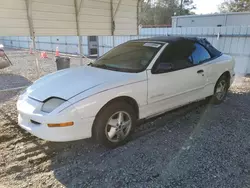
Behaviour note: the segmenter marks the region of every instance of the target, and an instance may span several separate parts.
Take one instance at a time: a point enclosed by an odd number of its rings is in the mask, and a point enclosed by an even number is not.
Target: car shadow
[[[182,118],[188,114],[188,118],[193,112],[201,116],[210,106],[206,100],[202,101],[196,102],[183,107],[147,120],[139,122],[137,127],[130,141],[125,145],[112,150],[105,148],[92,142],[91,139],[78,141],[69,143],[48,143],[49,148],[53,148],[54,152],[56,148],[61,148],[56,152],[59,152],[52,160],[50,168],[54,173],[55,178],[66,187],[87,187],[100,179],[105,182],[106,187],[122,187],[127,185],[117,180],[115,183],[107,182],[104,178],[111,179],[107,173],[111,171],[117,171],[117,176],[122,173],[124,168],[128,168],[130,178],[133,178],[137,170],[142,170],[141,167],[137,167],[139,169],[134,169],[137,165],[137,160],[140,160],[142,164],[148,160],[153,160],[151,163],[158,159],[152,159],[151,155],[158,146],[159,143],[171,143],[164,146],[164,151],[159,155],[164,156],[165,160],[170,160],[176,156],[185,145],[199,124],[199,119],[194,123],[189,122],[183,126],[178,124],[178,119]],[[157,172],[151,172],[144,180],[148,181],[158,175]],[[165,136],[158,137],[153,134],[161,129],[164,129],[163,133]],[[127,167],[122,165],[124,162],[128,165]]]
[[[0,76],[0,104],[5,102],[16,96],[21,90],[32,84],[32,82],[26,78],[22,76],[14,74],[5,73],[1,73]]]
[[[79,187],[98,186],[111,187],[124,187],[130,184],[131,185],[136,182],[140,185],[144,182],[156,181],[159,176],[165,176],[159,169],[162,169],[162,163],[170,165],[173,161],[186,154],[192,145],[192,141],[196,135],[201,135],[202,129],[212,129],[206,122],[218,118],[218,113],[212,113],[216,111],[220,112],[220,108],[227,108],[228,99],[221,105],[212,105],[206,100],[196,102],[140,123],[132,137],[131,141],[125,145],[112,150],[106,149],[96,144],[92,144],[90,140],[86,140],[63,144],[63,149],[56,155],[52,159],[50,169],[53,170],[55,178],[66,187]],[[230,93],[229,97],[231,101],[240,96],[240,94]],[[250,96],[248,93],[247,95],[249,100]],[[58,146],[52,145],[53,148]],[[229,102],[233,104],[230,100]]]
[[[33,173],[38,173],[52,171],[54,176],[58,182],[66,187],[100,187],[125,187],[134,182],[141,183],[154,181],[162,175],[161,171],[156,169],[162,169],[161,164],[170,164],[186,151],[188,152],[195,136],[199,135],[202,129],[206,128],[211,129],[206,122],[207,118],[211,120],[218,119],[218,113],[224,110],[229,114],[232,112],[228,109],[237,105],[234,101],[240,97],[241,101],[250,102],[250,94],[247,92],[242,94],[230,92],[228,97],[224,103],[217,106],[212,105],[206,100],[193,103],[172,111],[150,119],[140,122],[134,133],[130,142],[123,146],[112,150],[108,149],[93,143],[91,139],[82,140],[64,143],[46,142],[36,138],[20,128],[16,124],[16,118],[11,117],[7,114],[5,114],[10,124],[15,125],[13,128],[18,133],[20,138],[19,142],[30,143],[35,144],[35,147],[25,149],[25,152],[30,158],[36,155],[37,152],[45,154],[40,158],[29,159],[30,165],[37,170]],[[35,186],[42,186],[47,183],[40,181]],[[0,109],[0,113],[6,113]],[[239,120],[235,116],[234,121]],[[49,165],[45,166],[49,160]]]

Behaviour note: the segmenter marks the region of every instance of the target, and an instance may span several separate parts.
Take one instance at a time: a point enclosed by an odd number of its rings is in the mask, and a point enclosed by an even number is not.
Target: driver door
[[[206,68],[203,64],[197,65],[192,64],[192,54],[195,50],[194,42],[186,41],[179,41],[174,43],[168,44],[165,49],[160,56],[153,66],[152,70],[147,70],[148,78],[148,94],[149,116],[155,114],[165,111],[173,109],[199,99],[203,98],[203,92],[202,92],[206,82],[205,76],[206,72]]]

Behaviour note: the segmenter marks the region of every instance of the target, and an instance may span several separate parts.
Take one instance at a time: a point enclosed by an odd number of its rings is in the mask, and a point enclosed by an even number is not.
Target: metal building
[[[140,0],[7,0],[9,1],[0,0],[0,36],[4,36],[31,37],[34,50],[36,46],[37,37],[56,36],[78,36],[78,40],[79,54],[83,55],[82,40],[82,36],[87,35],[85,36],[118,35],[134,35],[138,33],[138,19]],[[89,44],[90,54],[97,54],[97,37],[89,37]]]
[[[173,16],[172,19],[172,27],[212,27],[231,26],[246,26],[250,25],[250,12],[240,12],[239,13],[235,13],[215,14],[195,15],[177,16]]]
[[[1,28],[0,33],[1,36],[32,36],[34,31],[36,36],[58,36],[63,35],[74,36],[78,34],[81,35],[114,35],[137,34],[138,8],[138,0],[7,0],[9,1],[0,0],[0,24]]]

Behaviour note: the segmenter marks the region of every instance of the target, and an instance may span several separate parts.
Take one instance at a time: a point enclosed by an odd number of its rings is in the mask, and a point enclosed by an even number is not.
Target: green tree
[[[180,15],[185,15],[196,14],[192,11],[196,9],[196,5],[195,7],[193,0],[183,0],[182,7],[180,4],[180,11],[181,9]]]
[[[220,6],[219,4],[219,8],[220,12],[224,13],[227,12],[239,12],[250,11],[250,0],[225,0]]]
[[[193,3],[193,0],[157,0],[153,1],[147,0],[142,2],[142,5],[140,17],[140,24],[145,25],[160,25],[167,24],[167,25],[171,24],[172,16],[177,15],[175,16],[182,15],[195,14],[191,11],[195,9],[195,7]]]

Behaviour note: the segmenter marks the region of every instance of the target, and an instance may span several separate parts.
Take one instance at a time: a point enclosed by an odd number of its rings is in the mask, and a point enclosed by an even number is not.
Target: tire
[[[210,102],[213,104],[221,104],[225,99],[227,95],[228,91],[230,85],[228,77],[224,75],[222,75],[217,82],[214,89],[214,94],[211,98]],[[221,90],[221,92],[218,91]]]
[[[113,148],[123,145],[128,141],[135,126],[136,122],[136,115],[135,111],[132,106],[122,101],[118,101],[112,103],[105,107],[101,111],[97,116],[94,123],[93,130],[93,135],[95,140],[100,144],[106,146],[104,147]],[[122,120],[123,118],[123,122],[122,124]],[[130,124],[127,122],[131,122]]]

